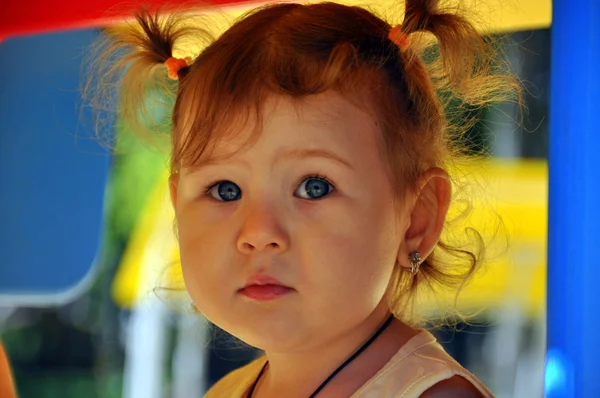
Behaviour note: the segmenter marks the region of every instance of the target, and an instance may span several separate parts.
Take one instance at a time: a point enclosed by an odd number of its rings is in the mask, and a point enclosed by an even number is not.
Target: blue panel
[[[550,135],[549,174],[548,332],[548,353],[546,369],[546,398],[600,397],[600,382],[598,362],[600,355],[600,339],[597,334],[600,329],[600,259],[597,245],[600,240],[600,135],[598,129],[600,110],[600,2],[596,0],[555,0],[553,4]]]
[[[78,31],[65,33],[11,39],[0,43],[0,218],[2,225],[0,232],[0,297],[18,294],[26,301],[32,302],[26,295],[62,294],[78,285],[90,271],[99,249],[104,191],[110,154],[90,138],[89,128],[85,129],[79,121],[78,94],[82,56],[85,49],[98,34],[94,31]]]

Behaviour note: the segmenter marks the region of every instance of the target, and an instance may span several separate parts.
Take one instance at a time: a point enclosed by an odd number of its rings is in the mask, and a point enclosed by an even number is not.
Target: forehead
[[[216,135],[210,150],[202,156],[201,162],[242,153],[253,149],[264,151],[277,151],[283,148],[328,149],[352,157],[371,149],[377,149],[381,133],[376,122],[371,113],[355,105],[337,93],[330,92],[297,99],[273,96],[267,99],[261,108],[258,117],[240,118],[233,122],[225,132]]]

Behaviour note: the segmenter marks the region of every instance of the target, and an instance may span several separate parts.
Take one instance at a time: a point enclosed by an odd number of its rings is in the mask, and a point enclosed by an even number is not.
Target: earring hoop
[[[419,252],[417,251],[412,251],[409,256],[409,260],[411,265],[409,272],[414,275],[416,275],[419,271],[420,265],[422,260]]]

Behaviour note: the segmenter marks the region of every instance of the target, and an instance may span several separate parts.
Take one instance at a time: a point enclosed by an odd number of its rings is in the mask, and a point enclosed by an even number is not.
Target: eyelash
[[[335,185],[330,181],[328,177],[324,175],[314,174],[312,175],[308,175],[301,179],[297,185],[309,179],[318,179],[324,181],[329,184],[334,188],[332,189],[336,189]]]
[[[312,174],[304,177],[299,181],[297,185],[298,185],[309,179],[318,179],[324,181],[332,186],[335,191],[336,187],[325,174]],[[204,187],[203,191],[205,195],[209,195],[211,189],[215,187],[217,185],[221,183],[229,181],[230,180],[218,180],[211,183]]]

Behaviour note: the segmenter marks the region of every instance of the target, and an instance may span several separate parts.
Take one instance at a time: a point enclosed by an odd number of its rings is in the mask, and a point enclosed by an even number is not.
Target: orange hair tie
[[[188,67],[191,60],[190,58],[183,59],[179,58],[171,57],[164,62],[164,64],[167,68],[168,72],[168,77],[174,80],[178,80],[179,76],[178,75],[179,71],[183,68]]]
[[[393,42],[404,52],[410,45],[410,38],[408,34],[402,32],[402,25],[398,24],[391,29],[387,37]]]

